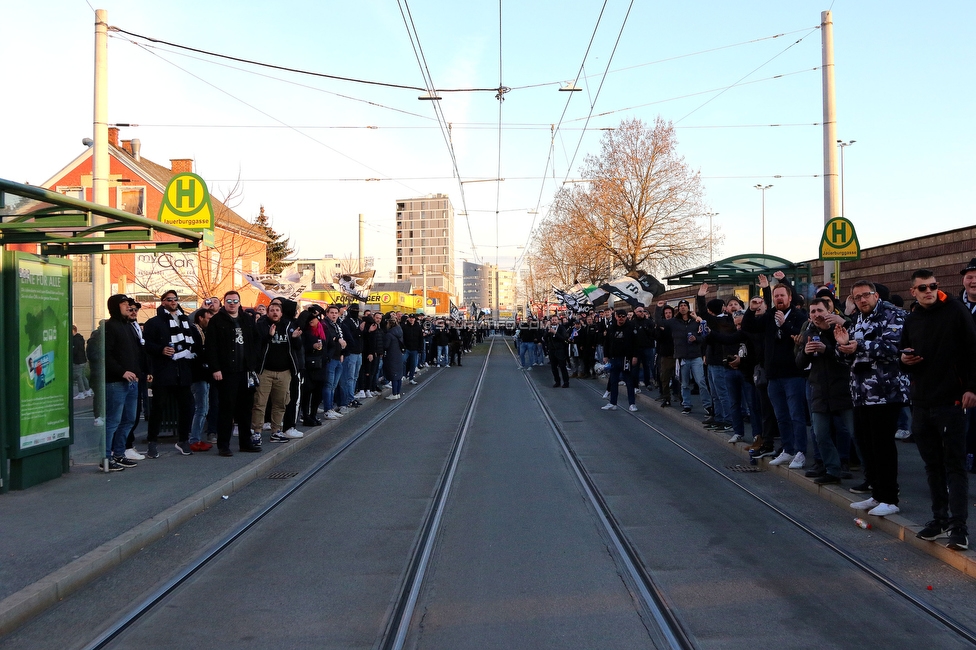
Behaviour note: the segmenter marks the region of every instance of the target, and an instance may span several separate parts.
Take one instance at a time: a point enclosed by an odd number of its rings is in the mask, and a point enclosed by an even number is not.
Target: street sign
[[[851,221],[842,217],[836,217],[828,221],[825,225],[820,247],[820,260],[833,261],[856,260],[860,259],[860,247],[854,227]]]
[[[200,176],[192,173],[182,173],[174,176],[169,182],[164,192],[158,216],[160,222],[192,230],[214,229],[214,216],[210,195],[205,182]]]

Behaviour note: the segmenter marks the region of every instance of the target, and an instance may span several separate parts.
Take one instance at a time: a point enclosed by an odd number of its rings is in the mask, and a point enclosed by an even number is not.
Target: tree
[[[267,237],[268,241],[266,259],[267,257],[266,272],[274,274],[280,273],[285,266],[284,260],[296,251],[289,246],[290,238],[278,233],[272,228],[270,218],[265,212],[264,206],[262,204],[254,223]]]
[[[587,155],[580,171],[586,183],[563,188],[556,196],[552,211],[535,243],[538,254],[551,257],[551,264],[563,266],[579,280],[595,281],[644,269],[666,274],[708,259],[707,235],[698,219],[706,213],[700,173],[691,170],[677,151],[674,129],[670,122],[657,118],[652,130],[639,119],[623,120],[616,129],[603,133],[599,155]],[[565,239],[574,238],[580,241],[548,244],[546,231],[558,233]]]

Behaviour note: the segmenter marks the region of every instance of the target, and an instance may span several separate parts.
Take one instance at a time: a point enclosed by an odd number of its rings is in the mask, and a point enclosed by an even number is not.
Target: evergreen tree
[[[272,228],[270,218],[265,212],[264,206],[262,204],[254,224],[268,237],[266,257],[266,273],[280,273],[284,267],[284,260],[294,252],[293,248],[289,246],[290,238],[278,233]]]

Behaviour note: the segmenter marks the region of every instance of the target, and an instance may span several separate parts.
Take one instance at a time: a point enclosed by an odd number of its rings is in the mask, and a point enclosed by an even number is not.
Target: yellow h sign
[[[819,259],[829,261],[856,260],[860,258],[860,247],[854,227],[850,220],[842,217],[837,217],[828,221],[825,225],[821,242]]]
[[[209,193],[206,184],[201,177],[192,173],[181,173],[172,178],[165,189],[158,216],[158,221],[193,230],[212,230],[214,226],[214,216]]]

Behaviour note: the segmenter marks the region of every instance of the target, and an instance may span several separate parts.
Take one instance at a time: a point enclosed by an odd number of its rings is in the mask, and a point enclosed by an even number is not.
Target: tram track
[[[856,554],[817,530],[814,526],[791,514],[731,476],[726,468],[720,467],[709,461],[642,415],[640,411],[635,412],[623,411],[625,415],[639,422],[642,426],[678,449],[684,454],[805,534],[891,593],[896,595],[933,620],[969,643],[976,645],[976,632],[953,618],[940,609],[926,602],[893,579],[861,559]],[[553,427],[568,451],[579,464],[579,469],[598,500],[606,506],[599,489],[587,472],[585,466],[580,462],[571,442],[564,434],[554,419],[550,417]],[[638,559],[638,566],[641,574],[647,574],[647,579],[653,585],[653,578],[640,566],[637,554],[618,524],[618,533],[633,556]],[[597,386],[584,383],[586,389],[602,399],[602,394]],[[539,395],[537,388],[530,378],[526,377],[535,394]],[[664,595],[657,591],[658,598],[665,602]],[[613,522],[613,515],[608,511],[608,519]]]

